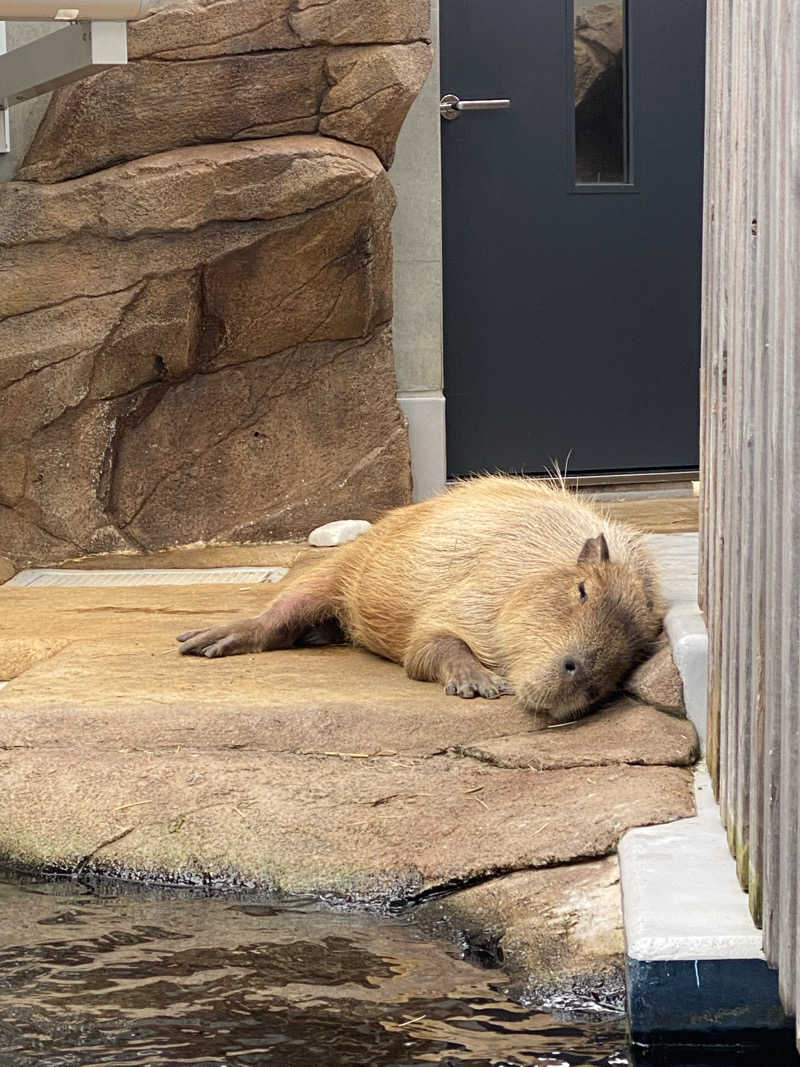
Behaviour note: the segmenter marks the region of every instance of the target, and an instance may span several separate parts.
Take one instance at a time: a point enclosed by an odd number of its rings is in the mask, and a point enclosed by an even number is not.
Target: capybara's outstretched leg
[[[407,654],[404,663],[408,676],[413,679],[425,681],[438,681],[444,685],[446,694],[469,698],[479,696],[490,699],[514,692],[508,681],[483,666],[466,643],[456,636],[444,632],[421,637],[414,641]]]
[[[316,638],[329,632],[333,637],[333,630],[328,621],[336,616],[336,572],[332,568],[322,567],[277,596],[264,613],[254,618],[237,620],[229,624],[186,632],[178,636],[180,654],[202,656],[208,658],[289,648],[305,635]],[[311,643],[325,643],[313,639]]]

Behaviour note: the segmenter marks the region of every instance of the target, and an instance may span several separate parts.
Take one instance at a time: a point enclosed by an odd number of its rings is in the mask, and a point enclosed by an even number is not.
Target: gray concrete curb
[[[699,536],[695,533],[649,535],[647,541],[658,562],[662,575],[667,606],[664,627],[672,648],[673,657],[682,679],[687,716],[694,723],[700,742],[701,752],[705,752],[706,730],[708,642],[705,624],[697,603]]]
[[[704,620],[697,606],[690,604],[677,604],[670,608],[665,617],[664,626],[672,648],[673,658],[681,676],[683,684],[684,703],[687,715],[697,730],[701,752],[705,755],[707,726],[707,685],[708,641]]]
[[[623,836],[619,848],[626,953],[629,1021],[633,1040],[647,1044],[694,1036],[699,1042],[727,1036],[730,1041],[745,1033],[782,1030],[793,1025],[783,1012],[778,995],[777,973],[767,966],[761,947],[763,937],[751,919],[746,896],[740,889],[706,768],[699,764],[694,778],[698,816],[665,825],[634,829]]]

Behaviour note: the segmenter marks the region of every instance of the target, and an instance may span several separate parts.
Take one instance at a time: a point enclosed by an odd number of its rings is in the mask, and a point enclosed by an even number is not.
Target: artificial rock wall
[[[15,180],[0,186],[0,554],[18,565],[117,550],[154,549],[201,540],[248,541],[301,535],[316,523],[348,513],[369,518],[411,496],[406,424],[396,405],[391,336],[391,218],[395,199],[386,173],[403,120],[430,67],[427,0],[159,0],[146,18],[129,26],[130,65],[104,72],[56,93]]]

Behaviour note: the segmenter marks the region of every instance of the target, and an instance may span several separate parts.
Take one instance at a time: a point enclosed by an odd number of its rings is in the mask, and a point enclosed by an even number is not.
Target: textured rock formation
[[[163,59],[182,59],[290,49],[313,45],[380,44],[406,43],[426,40],[429,30],[429,11],[427,3],[414,0],[322,0],[249,0],[245,3],[235,0],[159,0],[151,5],[148,17],[130,25],[129,54],[136,58],[151,56]]]
[[[623,960],[624,944],[618,865],[616,855],[592,861],[513,874],[489,880],[418,908],[416,917],[437,931],[443,922],[446,932],[462,945],[466,957],[486,965],[501,964],[511,978],[515,997],[524,997],[526,1004],[551,1010],[583,1004],[623,1007],[625,988]]]
[[[130,64],[107,70],[56,94],[17,177],[53,183],[122,161],[184,145],[300,133],[319,132],[373,148],[388,167],[400,127],[430,68],[431,54],[427,40],[428,4],[419,0],[394,6],[386,0],[330,0],[312,5],[303,0],[165,0],[150,16],[129,26]]]
[[[670,647],[665,647],[634,670],[626,680],[625,690],[644,703],[676,716],[686,716],[686,711],[684,702],[682,678],[674,661]]]
[[[132,61],[56,93],[16,181],[0,186],[0,553],[17,565],[129,548],[151,550],[198,540],[299,536],[336,513],[371,517],[410,498],[407,428],[396,403],[391,342],[391,187],[385,172],[403,119],[428,70],[427,4],[417,1],[398,11],[384,0],[337,0],[313,5],[300,0],[168,0],[129,30]]]

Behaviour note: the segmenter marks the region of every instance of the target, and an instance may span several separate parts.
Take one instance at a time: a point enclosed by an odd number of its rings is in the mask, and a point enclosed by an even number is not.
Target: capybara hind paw
[[[502,677],[491,672],[482,672],[475,669],[460,671],[445,684],[445,694],[451,696],[457,696],[467,699],[471,699],[477,696],[487,699],[496,699],[503,695],[513,694],[514,690],[510,683]]]
[[[210,658],[260,651],[260,645],[257,632],[251,624],[240,623],[186,632],[178,636],[177,640],[182,643],[179,652],[183,655],[203,656]]]

